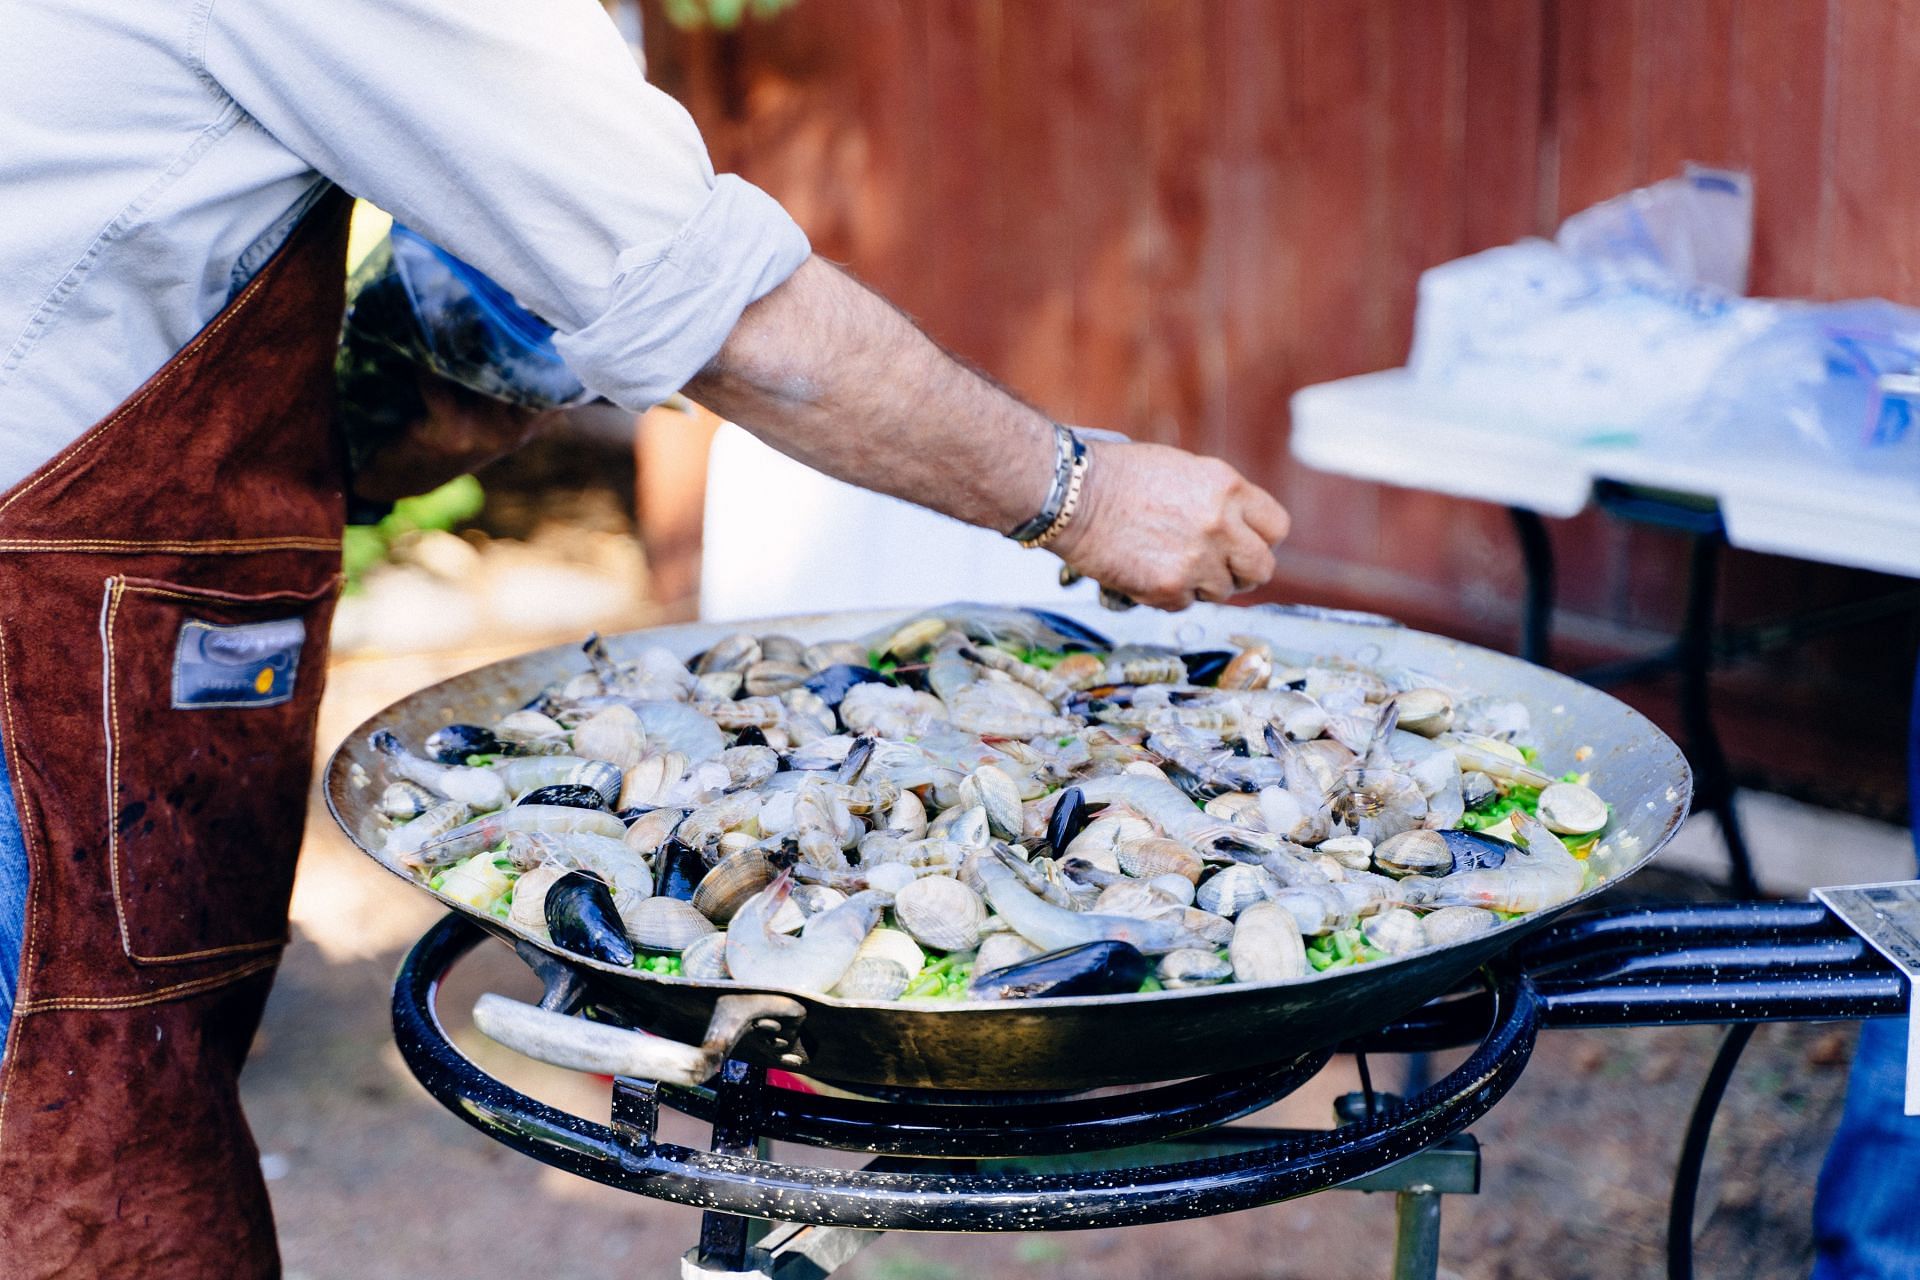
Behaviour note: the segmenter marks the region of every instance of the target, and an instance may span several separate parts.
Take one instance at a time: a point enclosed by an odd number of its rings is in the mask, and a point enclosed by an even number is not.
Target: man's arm
[[[945,353],[888,303],[816,256],[745,311],[719,353],[685,388],[689,396],[818,471],[1005,533],[1033,515],[1045,500],[1055,464],[1050,420]],[[1271,547],[1287,535],[1289,517],[1276,501],[1223,462],[1156,445],[1093,442],[1080,511],[1049,548],[1076,570],[1143,603],[1175,610],[1198,598],[1217,601],[1264,583],[1275,570]]]

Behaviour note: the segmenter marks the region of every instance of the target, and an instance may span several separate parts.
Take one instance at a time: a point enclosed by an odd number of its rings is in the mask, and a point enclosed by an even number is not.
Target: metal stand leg
[[[752,1101],[765,1087],[765,1069],[730,1059],[724,1063],[716,1085],[717,1113],[713,1121],[711,1150],[718,1154],[765,1158],[753,1121]],[[748,1251],[770,1225],[761,1220],[710,1211],[703,1215],[696,1260],[702,1267],[721,1272],[740,1272],[748,1270]]]
[[[1743,832],[1736,813],[1731,772],[1712,720],[1710,698],[1719,551],[1724,537],[1717,532],[1695,534],[1691,546],[1687,603],[1677,652],[1680,708],[1688,755],[1696,770],[1696,808],[1714,812],[1729,854],[1733,892],[1739,897],[1751,897],[1759,892]]]
[[[1439,1267],[1441,1212],[1441,1196],[1436,1189],[1424,1185],[1410,1188],[1396,1195],[1396,1237],[1393,1280],[1436,1280]]]
[[[1520,546],[1526,577],[1526,586],[1523,608],[1520,655],[1524,660],[1543,666],[1550,663],[1551,631],[1555,587],[1553,552],[1544,522],[1538,513],[1514,506],[1509,512]]]

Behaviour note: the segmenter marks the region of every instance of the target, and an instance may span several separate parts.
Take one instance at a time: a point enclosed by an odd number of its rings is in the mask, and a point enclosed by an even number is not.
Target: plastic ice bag
[[[518,304],[501,286],[467,263],[397,223],[350,279],[348,307],[336,369],[340,419],[356,466],[425,414],[416,382],[421,369],[494,399],[539,411],[579,404],[593,398],[560,358],[552,341],[554,329]]]
[[[1703,398],[1698,412],[1714,446],[1774,452],[1812,451],[1858,465],[1888,466],[1920,472],[1920,311],[1877,299],[1826,304],[1780,304],[1776,322],[1762,335],[1735,352],[1721,368],[1713,393]]]
[[[1745,176],[1695,168],[1687,174],[1597,205],[1567,220],[1554,243],[1533,238],[1441,265],[1421,275],[1410,367],[1427,388],[1528,433],[1580,439],[1675,434],[1731,355],[1774,323],[1775,303],[1740,297],[1751,239],[1751,188]]]

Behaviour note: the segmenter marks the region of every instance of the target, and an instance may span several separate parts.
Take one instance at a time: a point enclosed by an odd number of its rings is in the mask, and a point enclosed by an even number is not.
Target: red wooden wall
[[[701,121],[718,167],[742,173],[784,200],[824,254],[844,262],[920,319],[934,336],[1058,416],[1223,455],[1282,496],[1296,519],[1272,596],[1374,606],[1427,625],[1504,644],[1512,634],[1520,575],[1504,514],[1483,506],[1315,474],[1287,457],[1287,399],[1298,386],[1403,362],[1421,268],[1552,226],[1573,210],[1696,161],[1751,169],[1758,193],[1755,291],[1826,296],[1881,294],[1920,304],[1920,173],[1909,142],[1920,115],[1920,0],[802,0],[781,18],[722,37],[648,24],[650,70]],[[1844,714],[1866,729],[1875,773],[1891,770],[1914,636],[1908,619],[1754,666],[1731,678],[1734,749],[1751,763],[1780,762],[1802,717]],[[1587,516],[1555,527],[1571,654],[1617,651],[1655,640],[1676,619],[1685,560],[1675,539]],[[1862,595],[1887,585],[1875,576],[1737,554],[1727,572],[1725,609],[1735,618]]]

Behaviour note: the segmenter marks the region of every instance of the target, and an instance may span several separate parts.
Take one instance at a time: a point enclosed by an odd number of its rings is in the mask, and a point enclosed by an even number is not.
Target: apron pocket
[[[180,963],[279,947],[285,942],[287,905],[304,818],[329,622],[339,577],[312,591],[241,595],[138,578],[108,578],[102,608],[109,850],[120,933],[128,957],[144,964]]]

